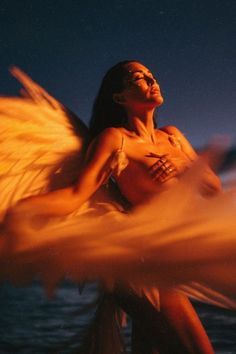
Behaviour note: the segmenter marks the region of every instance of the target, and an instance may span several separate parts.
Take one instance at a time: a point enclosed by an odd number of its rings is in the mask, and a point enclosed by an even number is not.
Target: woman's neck
[[[154,142],[155,140],[155,132],[153,114],[154,114],[154,110],[153,109],[149,111],[145,110],[144,112],[140,112],[137,114],[133,114],[135,113],[129,114],[129,111],[128,113],[128,124],[127,128],[132,131],[143,139],[149,142]]]

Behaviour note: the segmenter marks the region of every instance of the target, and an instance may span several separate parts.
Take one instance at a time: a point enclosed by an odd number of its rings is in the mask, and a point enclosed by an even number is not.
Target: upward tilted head
[[[94,137],[108,127],[121,127],[127,125],[127,111],[135,105],[141,108],[145,106],[156,108],[163,103],[163,98],[161,94],[159,86],[156,79],[149,70],[149,69],[139,62],[134,60],[120,62],[112,67],[106,74],[103,79],[95,101],[94,103],[92,117],[90,123],[90,129],[92,137]]]

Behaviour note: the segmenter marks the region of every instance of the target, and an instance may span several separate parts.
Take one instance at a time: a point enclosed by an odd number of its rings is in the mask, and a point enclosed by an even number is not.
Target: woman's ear
[[[121,105],[125,103],[126,102],[125,98],[122,93],[114,93],[113,96],[113,101],[118,104],[122,104]]]

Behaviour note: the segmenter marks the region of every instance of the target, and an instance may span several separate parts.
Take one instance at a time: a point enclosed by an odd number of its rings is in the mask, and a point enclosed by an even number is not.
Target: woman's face
[[[154,108],[160,106],[163,102],[163,98],[161,94],[159,85],[157,81],[151,72],[145,66],[140,63],[136,62],[132,62],[127,64],[126,65],[127,71],[127,75],[124,79],[124,89],[121,93],[123,101],[123,105],[128,108],[129,106],[134,107],[134,105],[139,106],[146,106],[149,108]]]

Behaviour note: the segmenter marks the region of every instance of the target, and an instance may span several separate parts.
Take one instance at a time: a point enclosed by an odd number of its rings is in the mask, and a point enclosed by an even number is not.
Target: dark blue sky
[[[172,124],[177,125],[195,145],[202,145],[215,134],[230,134],[236,143],[236,0],[195,1],[122,0],[101,0],[33,1],[0,1],[0,46],[1,50],[0,73],[0,93],[5,94],[16,94],[19,88],[14,79],[9,77],[8,68],[12,65],[19,66],[53,95],[69,107],[86,122],[89,118],[93,100],[106,70],[120,60],[136,59],[141,61],[152,70],[159,80],[165,99],[165,103],[158,113],[158,125]]]

